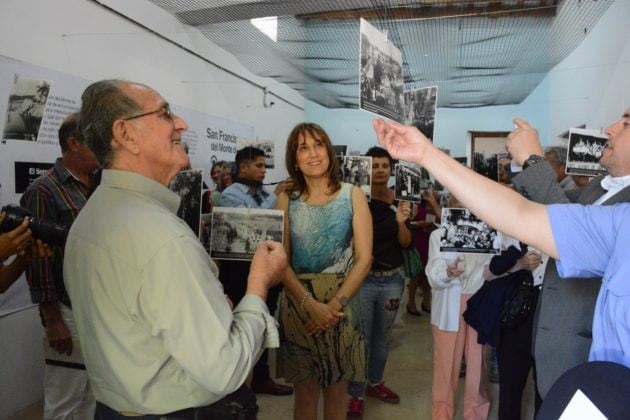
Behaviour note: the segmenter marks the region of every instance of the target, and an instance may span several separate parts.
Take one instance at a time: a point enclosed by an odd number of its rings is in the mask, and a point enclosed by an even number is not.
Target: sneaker
[[[349,401],[347,413],[347,418],[357,418],[361,419],[363,414],[363,399],[356,397],[351,397]]]
[[[390,389],[384,385],[384,382],[382,382],[374,386],[368,384],[366,388],[366,395],[372,397],[376,398],[382,401],[393,404],[397,404],[401,401],[398,395]]]

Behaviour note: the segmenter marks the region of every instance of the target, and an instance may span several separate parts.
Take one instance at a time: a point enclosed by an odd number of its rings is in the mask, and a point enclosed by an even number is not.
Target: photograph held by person
[[[52,250],[40,241],[32,239],[32,232],[28,229],[29,219],[24,217],[24,221],[17,227],[7,232],[0,233],[0,293],[3,293],[17,281],[34,258],[52,257]],[[6,215],[3,211],[0,215],[0,225],[1,227]],[[11,262],[5,265],[4,262],[10,257],[16,255]]]
[[[224,189],[220,203],[221,207],[228,207],[262,209],[271,209],[275,207],[278,194],[285,190],[287,182],[278,183],[274,191],[268,191],[262,186],[266,173],[264,150],[249,146],[238,150],[235,157],[237,176],[233,184]],[[222,260],[219,279],[223,285],[225,292],[234,304],[238,305],[245,293],[251,265],[249,261]],[[269,352],[266,350],[254,367],[251,387],[254,392],[273,395],[290,395],[293,391],[291,387],[276,382],[271,378],[268,360]],[[275,314],[279,294],[283,286],[279,284],[269,290],[266,303],[271,314]]]
[[[285,290],[281,298],[280,309],[281,346],[278,361],[278,375],[295,385],[294,419],[317,419],[318,398],[323,393],[324,419],[346,419],[348,380],[365,380],[364,344],[358,318],[358,299],[353,299],[369,269],[372,256],[372,225],[370,213],[365,195],[359,188],[340,181],[339,168],[329,137],[320,126],[310,123],[297,124],[289,135],[285,157],[286,165],[293,182],[292,187],[278,197],[277,208],[285,211],[285,245],[291,262],[284,281]]]
[[[483,285],[483,268],[491,257],[482,254],[448,253],[440,251],[440,240],[441,230],[433,230],[430,236],[428,258],[426,273],[432,292],[431,326],[433,343],[432,420],[451,420],[455,417],[456,398],[463,358],[466,368],[464,386],[462,415],[464,419],[487,419],[490,411],[490,403],[485,389],[487,381],[482,345],[478,343],[477,332],[464,321],[463,314],[467,308],[468,299]],[[451,198],[450,207],[462,207],[455,198]]]
[[[578,204],[561,204],[543,205],[526,199],[514,191],[479,175],[458,163],[436,148],[415,128],[377,120],[374,125],[379,141],[393,157],[419,164],[431,172],[439,182],[460,199],[472,212],[498,230],[536,248],[554,259],[561,277],[603,277],[595,308],[592,330],[593,341],[589,356],[589,361],[609,361],[630,367],[630,323],[626,316],[630,311],[630,286],[627,280],[630,269],[630,261],[626,256],[630,240],[630,205],[626,203],[614,206],[586,206]],[[607,128],[609,140],[601,158],[611,173],[617,173],[624,165],[624,151],[630,147],[630,113],[626,112],[620,121]],[[525,121],[517,118],[514,122],[516,127],[508,137],[508,148],[510,143],[531,142],[538,144],[538,132]],[[567,279],[566,282],[583,281]]]
[[[277,345],[277,329],[265,303],[268,289],[278,283],[286,268],[286,254],[281,244],[267,241],[259,245],[253,259],[246,294],[239,305],[232,309],[217,278],[217,269],[195,234],[176,214],[180,199],[168,187],[171,180],[189,160],[181,145],[181,137],[188,127],[185,121],[170,110],[169,105],[154,89],[142,84],[119,80],[104,80],[91,84],[82,94],[82,130],[85,142],[94,152],[104,169],[101,182],[72,226],[67,240],[64,272],[86,365],[97,403],[96,419],[123,419],[130,415],[143,415],[147,418],[224,418],[226,411],[238,408],[240,418],[255,419],[255,396],[243,384],[265,346]]]
[[[548,264],[539,298],[537,312],[534,324],[533,349],[537,375],[537,389],[543,399],[551,386],[562,374],[575,366],[587,361],[592,342],[592,326],[596,300],[601,284],[601,276],[571,281],[560,278],[555,264]],[[585,186],[566,191],[557,183],[557,173],[550,164],[541,158],[543,154],[536,131],[530,127],[519,132],[518,140],[513,138],[507,141],[507,148],[516,164],[526,168],[511,179],[517,191],[525,194],[529,199],[542,204],[567,203],[610,205],[630,201],[630,143],[625,126],[630,118],[630,108],[622,118],[604,130],[609,138],[599,163],[608,170],[608,175],[598,176]]]
[[[79,113],[73,113],[66,117],[59,128],[58,135],[62,156],[55,161],[54,167],[32,182],[21,197],[20,204],[35,218],[66,227],[70,227],[85,204],[93,185],[92,173],[98,168],[98,163],[94,155],[82,142],[79,131]],[[73,341],[77,336],[72,314],[72,304],[65,287],[63,273],[64,251],[63,246],[54,246],[54,257],[35,259],[26,271],[32,302],[38,304],[48,343],[57,353],[70,355],[73,351]],[[44,370],[44,419],[50,419],[71,417],[84,418],[93,416],[95,404],[85,370],[46,363]]]
[[[412,242],[411,231],[407,225],[411,212],[411,203],[407,201],[395,201],[395,191],[387,186],[393,170],[393,160],[387,151],[379,147],[373,147],[367,151],[366,156],[372,156],[372,173],[371,198],[369,208],[372,219],[373,236],[371,269],[361,285],[357,296],[361,310],[361,326],[365,341],[366,368],[367,381],[350,381],[348,389],[350,400],[348,406],[348,417],[361,417],[363,413],[363,401],[366,395],[388,403],[400,403],[400,397],[385,385],[383,379],[385,367],[387,361],[392,327],[399,308],[405,285],[405,279],[403,273],[403,248],[410,246]]]

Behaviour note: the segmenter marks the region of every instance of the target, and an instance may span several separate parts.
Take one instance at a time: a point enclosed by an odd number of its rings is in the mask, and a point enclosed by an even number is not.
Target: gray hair
[[[112,128],[114,122],[118,119],[130,116],[141,111],[140,105],[122,91],[121,85],[134,83],[125,80],[111,79],[96,82],[87,87],[82,95],[81,118],[80,126],[84,143],[92,151],[103,168],[109,168],[114,158],[111,143],[113,136]]]
[[[557,164],[564,166],[566,163],[567,153],[568,149],[563,146],[550,146],[545,151],[545,155],[549,154]]]

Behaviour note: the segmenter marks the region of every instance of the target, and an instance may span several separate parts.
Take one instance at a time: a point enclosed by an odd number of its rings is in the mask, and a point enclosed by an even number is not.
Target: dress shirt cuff
[[[254,312],[262,316],[265,324],[265,329],[263,341],[263,347],[268,348],[279,348],[279,335],[277,322],[273,316],[269,314],[268,308],[266,304],[259,296],[253,295],[245,295],[234,311],[235,313],[242,312]]]

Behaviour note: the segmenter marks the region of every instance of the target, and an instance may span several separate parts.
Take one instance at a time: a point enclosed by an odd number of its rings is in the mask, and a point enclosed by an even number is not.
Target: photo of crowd
[[[599,132],[594,130],[584,129],[571,129],[569,134],[568,152],[565,173],[572,175],[596,176],[606,172],[599,162],[607,141],[607,137]]]
[[[399,49],[389,42],[383,34],[365,20],[361,19],[360,26],[361,39],[360,54],[360,108],[397,121],[401,121],[405,111],[404,87],[402,69],[402,55]]]
[[[415,202],[420,202],[422,199],[422,193],[426,190],[433,189],[434,185],[428,172],[422,168],[414,165],[400,163],[395,166],[395,196],[397,200],[403,200]]]
[[[420,130],[426,137],[434,141],[435,114],[437,103],[437,86],[433,86],[404,92],[405,114],[404,122],[405,124],[414,126]]]
[[[342,177],[342,181],[359,187],[365,193],[368,200],[370,200],[371,183],[371,176],[372,158],[368,156],[337,156]]]
[[[499,254],[501,250],[501,233],[473,215],[469,210],[461,208],[442,208],[442,213],[440,231],[440,252],[458,252],[488,254]]]

